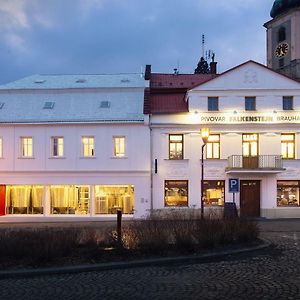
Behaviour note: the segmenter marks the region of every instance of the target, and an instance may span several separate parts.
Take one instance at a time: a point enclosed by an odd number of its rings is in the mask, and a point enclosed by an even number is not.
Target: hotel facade
[[[210,136],[205,147],[204,178],[204,204],[206,213],[213,213],[223,208],[225,202],[235,202],[242,216],[275,218],[288,217],[300,217],[299,195],[300,171],[300,83],[277,73],[251,60],[218,76],[206,75],[199,76],[153,74],[150,84],[150,98],[152,113],[150,120],[153,154],[153,159],[156,167],[153,176],[153,201],[155,209],[164,209],[168,207],[180,207],[201,208],[201,152],[202,142],[200,131],[203,127],[210,129]],[[240,192],[235,194],[229,193],[229,179],[240,179]],[[182,88],[194,84],[198,79],[201,83],[183,93]],[[173,103],[173,107],[168,106],[166,99]]]

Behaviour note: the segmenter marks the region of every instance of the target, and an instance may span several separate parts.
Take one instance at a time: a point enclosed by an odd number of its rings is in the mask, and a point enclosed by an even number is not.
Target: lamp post
[[[202,128],[201,131],[201,136],[203,143],[202,147],[201,148],[202,152],[201,150],[201,219],[204,219],[204,149],[208,141],[209,136],[210,132],[209,128]]]

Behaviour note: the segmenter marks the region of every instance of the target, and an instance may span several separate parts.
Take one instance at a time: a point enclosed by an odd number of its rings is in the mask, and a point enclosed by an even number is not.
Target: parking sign
[[[239,179],[232,178],[230,179],[229,180],[229,192],[232,193],[238,193],[239,191]]]

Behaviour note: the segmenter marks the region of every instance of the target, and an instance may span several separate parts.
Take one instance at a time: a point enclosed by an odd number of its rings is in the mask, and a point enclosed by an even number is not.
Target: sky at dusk
[[[266,43],[264,23],[270,19],[270,10],[275,0],[119,0],[0,0],[0,84],[15,80],[33,74],[91,74],[141,72],[146,64],[151,64],[153,72],[171,72],[178,64],[180,73],[192,73],[201,55],[201,36],[203,32],[206,37],[206,50],[212,49],[215,53],[219,73],[250,59],[266,64]]]

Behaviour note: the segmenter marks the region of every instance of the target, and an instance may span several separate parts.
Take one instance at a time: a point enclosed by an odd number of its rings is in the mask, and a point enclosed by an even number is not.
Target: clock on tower
[[[289,76],[295,79],[300,79],[300,0],[276,0],[273,5],[271,12],[272,19],[263,25],[267,28],[267,65],[274,70]]]

